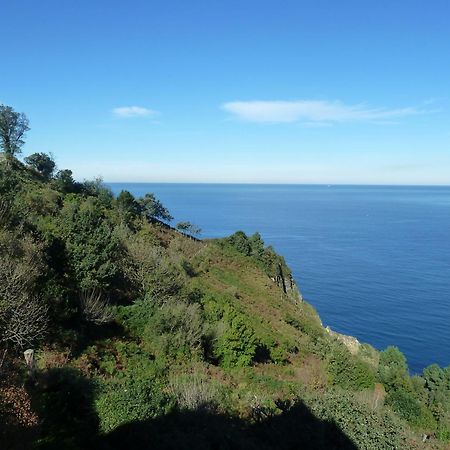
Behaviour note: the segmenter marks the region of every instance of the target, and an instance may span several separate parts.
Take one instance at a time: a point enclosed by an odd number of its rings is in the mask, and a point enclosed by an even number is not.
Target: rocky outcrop
[[[333,331],[328,325],[325,329],[327,333],[334,337],[343,343],[353,355],[357,354],[361,345],[359,341],[355,337],[341,334]]]

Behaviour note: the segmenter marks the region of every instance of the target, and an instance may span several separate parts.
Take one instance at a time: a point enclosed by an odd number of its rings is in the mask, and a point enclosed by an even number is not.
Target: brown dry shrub
[[[314,355],[309,354],[305,357],[302,363],[302,366],[295,370],[297,379],[304,384],[309,387],[315,390],[321,390],[325,389],[328,383],[327,380],[327,376],[323,361]]]
[[[69,350],[61,351],[45,349],[39,359],[39,367],[45,370],[55,368],[61,368],[67,365],[69,361]]]
[[[13,426],[13,425],[17,426],[30,427],[38,425],[38,417],[32,409],[30,396],[24,388],[5,384],[0,384],[0,403],[2,407],[2,412],[5,417],[6,424]]]

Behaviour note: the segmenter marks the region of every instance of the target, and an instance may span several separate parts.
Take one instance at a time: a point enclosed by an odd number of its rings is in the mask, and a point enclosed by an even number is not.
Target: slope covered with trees
[[[12,120],[13,109],[0,109],[0,141],[5,155],[0,162],[0,438],[4,449],[99,449],[146,448],[201,449],[418,449],[445,448],[450,439],[450,370],[431,365],[419,376],[410,377],[404,356],[393,346],[381,352],[324,329],[314,309],[302,299],[284,260],[258,236],[238,232],[227,238],[207,241],[191,238],[188,232],[199,233],[195,225],[183,223],[172,229],[170,212],[150,193],[138,199],[125,190],[115,197],[99,180],[77,183],[68,169],[56,171],[52,157],[41,153],[27,156],[22,164],[17,157],[28,123],[24,116]],[[23,351],[34,350],[26,365]],[[14,139],[3,136],[5,128]]]

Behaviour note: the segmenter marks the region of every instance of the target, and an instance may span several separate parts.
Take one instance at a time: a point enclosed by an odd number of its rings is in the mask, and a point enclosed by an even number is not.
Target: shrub
[[[215,353],[223,367],[240,367],[250,365],[254,359],[258,345],[258,343],[253,331],[245,317],[241,314],[237,312],[227,304],[223,318],[225,324],[225,328],[222,334],[218,337],[215,349]]]
[[[172,377],[169,384],[169,388],[172,395],[175,399],[180,409],[194,410],[205,409],[214,409],[216,405],[217,390],[202,374],[196,373]]]
[[[391,393],[387,398],[387,402],[398,415],[406,420],[415,427],[418,427],[430,430],[434,430],[436,427],[436,423],[430,411],[415,398],[411,393],[400,390],[398,390]]]
[[[397,347],[390,346],[385,350],[380,353],[378,373],[378,378],[385,386],[388,392],[399,389],[409,391],[411,390],[411,384],[408,373],[408,369],[405,356],[400,351]]]
[[[225,240],[240,253],[248,257],[251,253],[251,245],[247,236],[244,232],[240,231],[238,231],[232,235]]]
[[[328,364],[328,371],[330,375],[332,384],[337,385],[345,389],[358,390],[373,388],[375,381],[375,376],[367,364],[353,357],[347,349],[339,346],[335,350],[330,356]]]
[[[123,324],[130,332],[136,336],[141,337],[155,310],[156,306],[150,299],[142,299],[135,301],[132,305],[116,307],[116,319]]]
[[[35,285],[45,266],[42,254],[42,248],[27,238],[20,240],[10,233],[6,232],[0,234],[0,341],[10,342],[21,347],[33,344],[43,338],[47,330],[48,318],[48,308],[41,298],[34,293]]]
[[[168,396],[164,394],[160,386],[151,381],[138,379],[118,383],[113,382],[105,386],[103,390],[95,402],[95,406],[100,422],[100,430],[104,432],[108,432],[125,423],[135,421],[140,421],[159,416],[168,413],[173,405]]]
[[[180,290],[182,283],[182,279],[180,274],[165,253],[161,247],[148,243],[144,237],[139,236],[128,241],[126,245],[128,257],[124,265],[124,271],[128,278],[142,294],[160,304],[170,298],[174,297]]]
[[[90,197],[85,200],[75,197],[67,200],[61,212],[58,232],[65,243],[67,252],[77,280],[84,289],[109,287],[119,272],[118,262],[120,255],[120,242],[114,230],[113,224],[108,218],[98,199]]]
[[[157,354],[169,355],[174,357],[191,354],[199,351],[201,348],[204,329],[202,312],[199,304],[187,304],[178,300],[171,300],[160,307],[155,309],[146,326],[143,335],[143,339],[149,349]]]
[[[350,393],[336,392],[329,392],[321,395],[316,394],[306,399],[306,403],[317,418],[323,421],[335,423],[343,433],[351,439],[355,443],[355,448],[367,450],[387,450],[408,448],[402,433],[402,425],[398,419],[387,411],[379,413],[368,408],[367,405],[358,402]]]
[[[112,321],[113,317],[112,311],[109,304],[107,300],[103,297],[101,292],[95,289],[86,290],[81,291],[80,299],[81,305],[81,309],[86,321],[91,322],[98,325],[100,324],[107,323]]]

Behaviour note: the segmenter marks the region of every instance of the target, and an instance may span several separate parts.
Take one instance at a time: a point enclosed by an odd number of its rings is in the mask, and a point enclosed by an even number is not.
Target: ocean
[[[323,322],[337,332],[351,335],[381,350],[394,344],[406,355],[411,373],[418,373],[429,364],[450,365],[450,187],[370,186],[178,184],[109,183],[115,194],[126,188],[137,197],[153,191],[175,218],[174,222],[191,221],[203,230],[201,237],[224,237],[238,230],[251,234],[256,231],[286,259],[305,299],[317,309]]]

